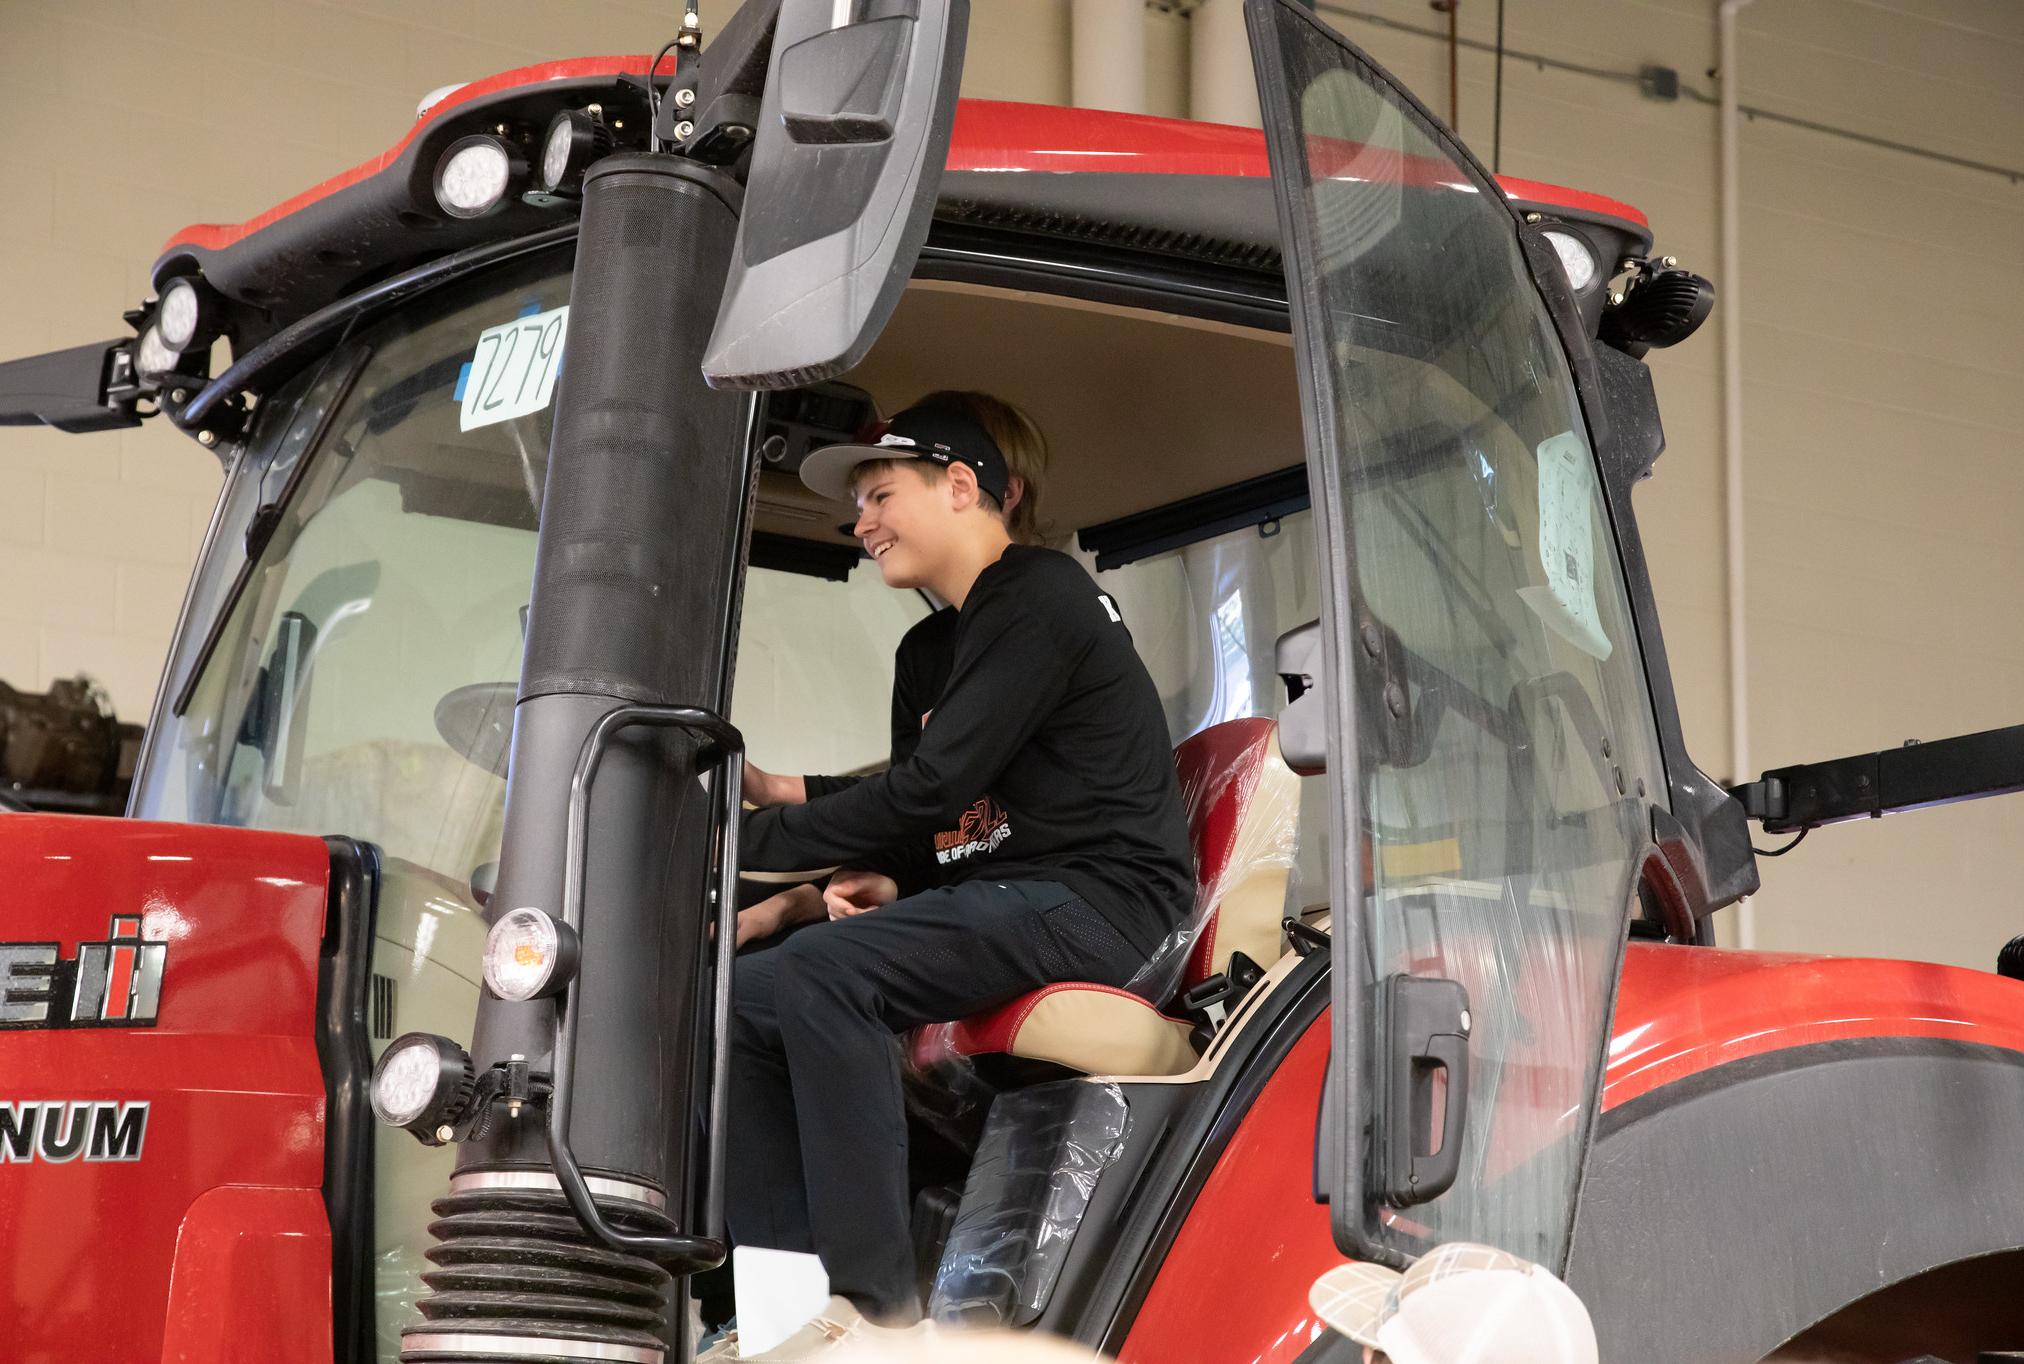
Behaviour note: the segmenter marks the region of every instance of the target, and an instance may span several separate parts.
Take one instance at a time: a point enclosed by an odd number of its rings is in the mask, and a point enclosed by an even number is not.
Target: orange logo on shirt
[[[963,812],[957,829],[936,833],[934,840],[938,862],[945,865],[974,855],[991,853],[1011,835],[1009,815],[988,796],[973,804]]]

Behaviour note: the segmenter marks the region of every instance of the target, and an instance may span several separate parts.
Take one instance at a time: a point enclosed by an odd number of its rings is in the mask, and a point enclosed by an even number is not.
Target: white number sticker
[[[1609,659],[1614,647],[1600,621],[1595,593],[1593,511],[1595,485],[1588,445],[1580,436],[1568,431],[1548,438],[1537,446],[1539,484],[1539,536],[1537,548],[1547,585],[1520,588],[1518,594],[1548,626],[1582,651],[1599,660]]]
[[[564,349],[568,306],[530,314],[480,332],[471,360],[460,380],[460,429],[466,431],[540,411],[550,405]]]

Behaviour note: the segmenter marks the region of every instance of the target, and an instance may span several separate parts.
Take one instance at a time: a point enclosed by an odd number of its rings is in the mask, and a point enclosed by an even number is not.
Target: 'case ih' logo
[[[165,944],[142,941],[139,917],[114,916],[108,941],[79,943],[76,959],[63,960],[58,942],[0,943],[0,1029],[153,1026],[157,1020],[167,948]]]

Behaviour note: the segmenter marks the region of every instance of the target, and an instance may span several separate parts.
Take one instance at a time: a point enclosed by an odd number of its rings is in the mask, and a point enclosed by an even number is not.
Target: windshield
[[[166,716],[137,807],[147,817],[359,837],[460,886],[496,853],[503,786],[503,737],[517,681],[550,416],[548,409],[465,429],[461,396],[479,334],[495,324],[563,307],[569,280],[552,257],[546,264],[446,290],[439,299],[383,324],[329,359],[318,387],[337,406],[327,415],[306,407],[257,479],[266,506],[286,497],[268,538],[246,570],[181,716]]]

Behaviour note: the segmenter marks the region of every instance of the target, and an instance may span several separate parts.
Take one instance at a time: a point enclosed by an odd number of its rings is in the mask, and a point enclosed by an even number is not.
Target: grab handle
[[[677,728],[705,735],[711,744],[700,753],[699,768],[722,767],[716,787],[719,855],[712,892],[716,901],[716,984],[712,1004],[711,1073],[703,1236],[626,1232],[604,1221],[568,1143],[575,1041],[575,1010],[569,1006],[581,981],[573,981],[556,999],[556,1032],[547,1118],[547,1144],[555,1173],[569,1204],[588,1233],[610,1248],[652,1258],[679,1273],[713,1268],[725,1259],[724,1177],[732,974],[736,943],[736,894],[744,745],[740,731],[713,712],[696,707],[624,705],[603,714],[586,737],[572,778],[564,862],[563,919],[581,938],[589,796],[600,763],[613,735],[629,727]]]

